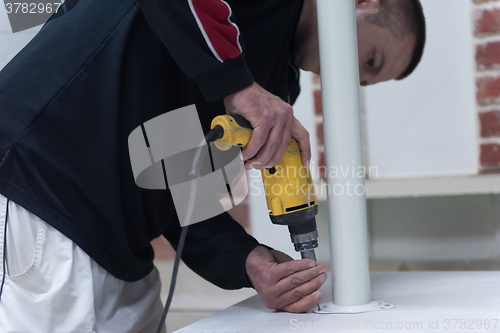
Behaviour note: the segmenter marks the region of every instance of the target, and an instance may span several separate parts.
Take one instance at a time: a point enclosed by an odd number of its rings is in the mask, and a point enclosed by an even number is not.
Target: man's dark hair
[[[385,28],[388,28],[395,37],[403,37],[409,34],[413,35],[415,39],[414,49],[410,63],[403,73],[398,76],[395,80],[402,80],[411,74],[415,69],[419,63],[422,57],[426,40],[426,28],[425,19],[422,6],[419,0],[380,0],[379,12],[375,14],[369,15],[366,19],[372,23]]]

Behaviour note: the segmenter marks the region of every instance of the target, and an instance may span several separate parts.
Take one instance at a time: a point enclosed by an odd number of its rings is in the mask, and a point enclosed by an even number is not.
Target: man
[[[158,275],[152,264],[153,253],[149,242],[162,234],[176,247],[181,231],[169,191],[144,191],[135,185],[128,156],[127,137],[134,128],[161,114],[194,103],[205,131],[215,115],[225,112],[243,115],[254,127],[252,139],[243,153],[248,168],[268,168],[278,161],[292,135],[299,143],[304,164],[308,163],[310,152],[308,134],[293,115],[292,104],[299,93],[297,66],[320,73],[314,0],[233,1],[209,0],[132,0],[112,1],[82,0],[68,13],[47,23],[38,35],[0,73],[0,260],[0,332],[151,332],[156,327],[161,310]],[[315,306],[322,297],[319,289],[326,277],[325,267],[307,259],[292,261],[283,253],[262,247],[225,213],[209,220],[190,226],[183,254],[185,263],[210,282],[229,289],[254,286],[268,308],[303,313]],[[423,50],[425,31],[422,12],[418,0],[357,0],[360,70],[363,85],[407,76],[417,65]]]

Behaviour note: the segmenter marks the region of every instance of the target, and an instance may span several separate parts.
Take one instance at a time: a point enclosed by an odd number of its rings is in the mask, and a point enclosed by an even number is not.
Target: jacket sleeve
[[[188,267],[208,281],[224,289],[237,289],[245,287],[252,287],[251,283],[247,277],[245,265],[247,256],[259,243],[252,236],[248,235],[241,225],[234,221],[228,213],[224,213],[213,218],[189,226],[182,254],[182,259]],[[180,236],[181,230],[178,220],[170,223],[168,228],[163,234],[176,250],[177,248]]]
[[[254,80],[245,62],[242,43],[242,39],[233,14],[229,5],[224,0],[139,0],[142,11],[149,24],[157,36],[167,48],[179,67],[183,70],[185,74],[196,82],[207,102],[213,102],[249,86]]]

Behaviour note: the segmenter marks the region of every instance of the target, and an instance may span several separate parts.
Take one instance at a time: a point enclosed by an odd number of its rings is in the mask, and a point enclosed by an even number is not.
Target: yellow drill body
[[[268,209],[271,220],[274,224],[288,225],[296,250],[301,252],[304,257],[311,257],[314,253],[314,249],[317,245],[317,235],[315,217],[318,209],[316,196],[309,168],[302,165],[299,146],[296,140],[292,138],[283,156],[273,168],[265,169],[261,171]],[[222,150],[228,150],[233,144],[245,149],[250,140],[252,133],[252,129],[249,123],[243,118],[238,116],[222,115],[213,119],[211,126],[212,130],[218,126],[223,128],[223,135],[215,141],[215,145]],[[311,240],[315,242],[315,246],[310,244]],[[308,234],[315,233],[315,238]],[[303,235],[310,236],[304,238]],[[306,251],[310,255],[305,255]]]

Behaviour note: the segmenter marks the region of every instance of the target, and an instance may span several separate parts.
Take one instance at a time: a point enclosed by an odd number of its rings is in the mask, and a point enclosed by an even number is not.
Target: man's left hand
[[[326,266],[317,264],[314,260],[309,259],[295,260],[283,253],[275,250],[270,251],[262,246],[258,246],[248,256],[246,262],[246,269],[248,277],[267,308],[282,310],[289,312],[298,313],[306,312],[316,306],[322,298],[322,293],[319,289],[326,279]]]

